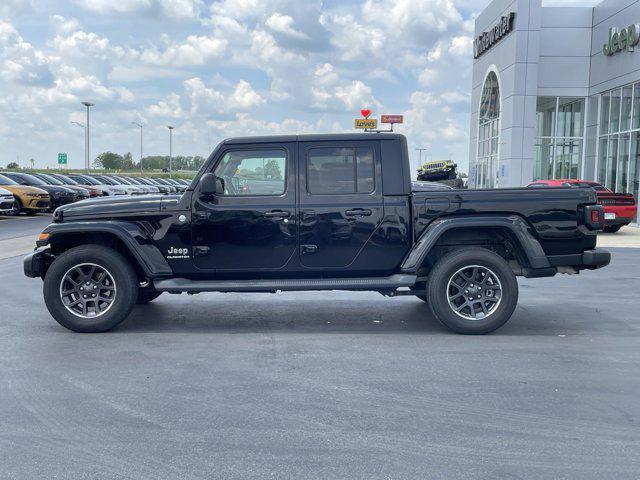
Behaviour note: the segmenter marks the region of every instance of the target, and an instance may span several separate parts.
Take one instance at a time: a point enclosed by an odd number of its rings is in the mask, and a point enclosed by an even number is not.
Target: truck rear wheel
[[[50,313],[59,324],[73,331],[87,333],[105,332],[113,328],[124,320],[129,314],[137,299],[138,289],[136,274],[125,258],[113,249],[96,245],[85,245],[68,250],[55,259],[46,273],[43,288],[45,303]]]
[[[467,334],[485,334],[496,330],[509,320],[516,306],[518,298],[518,286],[516,278],[512,270],[504,259],[491,251],[481,248],[470,248],[449,253],[438,261],[429,274],[426,290],[427,300],[435,317],[448,328],[458,333]]]

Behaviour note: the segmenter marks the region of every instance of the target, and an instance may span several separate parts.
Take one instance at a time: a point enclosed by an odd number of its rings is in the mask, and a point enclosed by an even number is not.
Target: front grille
[[[45,200],[41,200],[37,202],[36,207],[40,208],[44,208],[49,206],[49,202]]]

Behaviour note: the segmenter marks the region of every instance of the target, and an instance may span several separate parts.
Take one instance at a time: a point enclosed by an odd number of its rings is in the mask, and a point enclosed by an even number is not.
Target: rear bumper
[[[565,266],[574,267],[578,269],[588,269],[592,270],[604,267],[610,263],[611,255],[609,251],[602,249],[585,250],[582,254],[550,256],[549,261],[553,267],[558,267]]]
[[[33,252],[27,255],[23,259],[23,269],[25,276],[32,278],[43,277],[52,259],[50,252],[50,248],[48,247],[40,247]]]
[[[624,226],[629,224],[633,221],[633,217],[616,217],[616,219],[613,219],[605,220],[605,226],[610,226],[619,225]]]

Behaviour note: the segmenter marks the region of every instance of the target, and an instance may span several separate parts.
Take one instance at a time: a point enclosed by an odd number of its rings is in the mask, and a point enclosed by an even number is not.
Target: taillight
[[[587,227],[592,230],[600,230],[604,228],[604,207],[601,205],[587,205],[585,208],[585,213],[584,220]]]

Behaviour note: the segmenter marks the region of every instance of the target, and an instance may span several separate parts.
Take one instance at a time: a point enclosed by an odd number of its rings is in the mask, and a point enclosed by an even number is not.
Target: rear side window
[[[374,163],[373,150],[369,147],[343,147],[339,148],[313,148],[309,150],[307,158],[307,189],[310,194],[349,194],[360,193],[365,194],[372,193],[375,187],[374,176]]]

